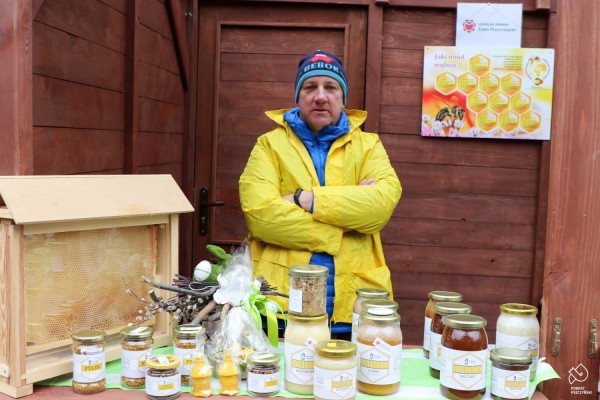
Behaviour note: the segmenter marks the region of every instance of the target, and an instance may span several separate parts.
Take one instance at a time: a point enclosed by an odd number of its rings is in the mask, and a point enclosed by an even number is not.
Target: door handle
[[[202,187],[200,191],[200,205],[199,209],[200,215],[200,235],[207,235],[208,231],[209,223],[209,207],[222,206],[226,204],[222,201],[209,202],[209,191],[206,187]]]

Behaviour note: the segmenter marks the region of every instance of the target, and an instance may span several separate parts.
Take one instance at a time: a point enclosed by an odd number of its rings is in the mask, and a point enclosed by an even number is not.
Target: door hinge
[[[554,358],[555,357],[557,356],[560,350],[560,346],[561,338],[560,339],[561,331],[561,327],[562,321],[560,317],[556,317],[554,320],[553,324],[552,335],[552,343],[551,354]]]
[[[591,360],[597,355],[598,351],[598,323],[596,319],[592,319],[589,324],[589,332],[588,355]]]

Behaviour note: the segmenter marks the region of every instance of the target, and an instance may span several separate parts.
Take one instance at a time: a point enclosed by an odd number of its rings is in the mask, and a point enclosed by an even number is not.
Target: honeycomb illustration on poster
[[[550,139],[553,81],[554,49],[516,48],[488,48],[431,46],[425,47],[421,131],[422,136],[511,139],[527,139],[546,140]]]

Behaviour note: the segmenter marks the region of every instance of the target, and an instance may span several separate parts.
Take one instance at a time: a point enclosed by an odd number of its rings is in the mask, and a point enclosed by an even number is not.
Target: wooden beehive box
[[[143,305],[126,291],[126,286],[139,295],[147,297],[150,287],[140,281],[142,274],[169,285],[178,270],[178,217],[180,213],[191,212],[193,208],[170,175],[115,175],[79,176],[22,176],[0,177],[0,392],[19,398],[32,393],[34,382],[72,372],[71,332],[91,328],[105,330],[108,336],[107,361],[120,358],[119,331],[135,319]],[[171,344],[170,314],[162,313],[146,322],[155,328],[155,347]],[[158,295],[168,297],[170,293],[158,291]]]

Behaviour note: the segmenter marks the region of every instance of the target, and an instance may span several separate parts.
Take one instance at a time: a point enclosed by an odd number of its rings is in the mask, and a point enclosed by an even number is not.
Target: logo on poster
[[[474,32],[476,28],[476,24],[474,20],[470,19],[466,19],[463,23],[463,30],[468,33]]]
[[[549,75],[550,69],[549,63],[545,59],[538,56],[531,56],[527,61],[525,68],[526,73],[529,78],[533,81],[536,86],[538,86],[544,83],[544,79]]]
[[[572,385],[576,382],[584,382],[589,378],[589,373],[585,366],[580,363],[577,367],[573,367],[569,370],[569,374],[568,381]],[[584,386],[571,386],[571,394],[592,394],[592,390],[586,390]]]

